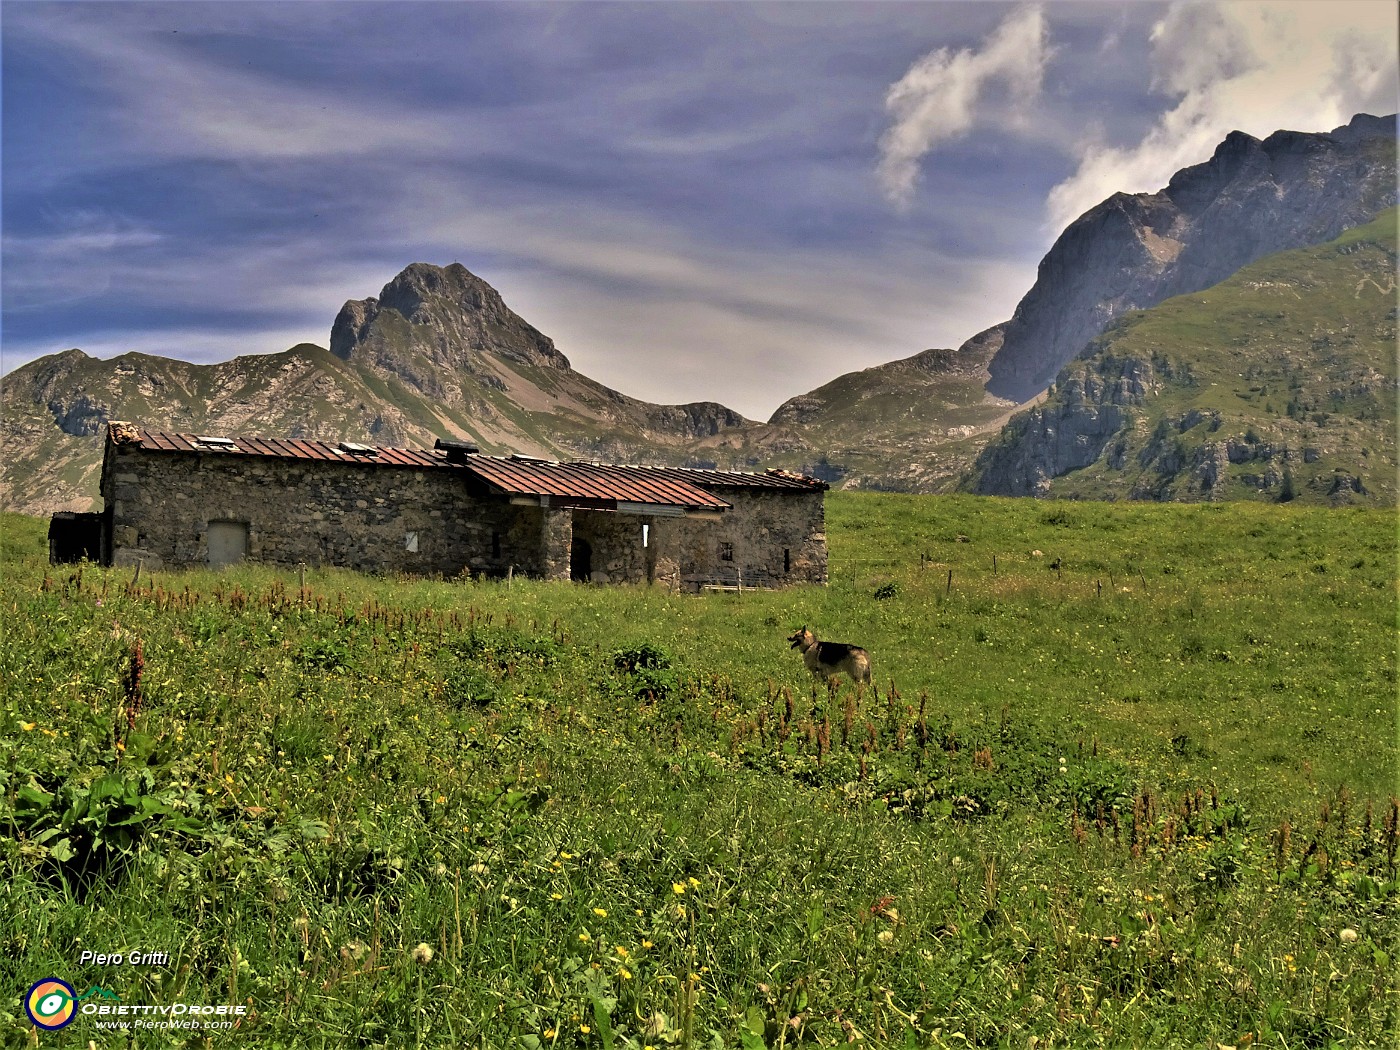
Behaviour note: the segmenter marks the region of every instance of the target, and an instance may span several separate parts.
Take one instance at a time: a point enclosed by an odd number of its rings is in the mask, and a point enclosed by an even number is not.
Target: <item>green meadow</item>
[[[19,1046],[650,1048],[912,1047],[1392,1047],[1400,1020],[1396,672],[1396,534],[1393,510],[1254,505],[1088,504],[831,492],[828,502],[829,587],[684,596],[653,588],[377,578],[330,570],[142,571],[47,565],[43,521],[7,515],[0,538],[0,988],[0,1043]],[[84,1007],[184,1003],[247,1007],[232,1031],[102,1029],[94,1012],[51,1034],[28,1022],[24,992],[49,975],[70,982]],[[872,653],[874,687],[813,681],[784,638],[801,624]],[[170,953],[166,966],[80,966],[82,951]]]

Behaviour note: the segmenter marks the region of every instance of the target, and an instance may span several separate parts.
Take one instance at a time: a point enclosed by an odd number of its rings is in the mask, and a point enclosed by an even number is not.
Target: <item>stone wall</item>
[[[145,563],[150,568],[207,565],[209,523],[221,521],[247,523],[249,560],[288,565],[334,565],[372,572],[455,575],[465,571],[503,576],[508,570],[531,575],[543,574],[541,509],[471,496],[462,473],[449,469],[428,469],[241,456],[219,453],[182,454],[118,446],[103,477],[103,496],[112,515],[112,559],[115,564]]]
[[[716,520],[515,505],[471,491],[465,472],[449,469],[300,460],[218,453],[173,453],[120,444],[109,448],[102,493],[110,515],[113,564],[144,563],[149,568],[198,566],[210,563],[210,523],[237,523],[247,526],[247,560],[285,565],[340,566],[367,572],[454,576],[466,572],[496,576],[514,573],[566,581],[574,572],[573,541],[587,543],[591,583],[656,583],[674,589],[695,589],[711,581],[764,587],[826,582],[824,494],[737,488],[715,489],[733,507]]]
[[[825,583],[827,579],[827,554],[824,518],[824,492],[801,493],[760,489],[717,488],[713,491],[733,506],[716,522],[680,519],[676,521],[678,574],[682,586],[694,588],[710,582],[737,583],[758,586],[784,586],[802,583]]]

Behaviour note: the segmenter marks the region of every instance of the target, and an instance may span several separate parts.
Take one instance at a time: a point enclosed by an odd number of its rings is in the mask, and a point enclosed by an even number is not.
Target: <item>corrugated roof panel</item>
[[[700,488],[679,479],[649,477],[631,468],[582,463],[525,462],[482,456],[471,456],[464,465],[474,474],[508,494],[517,495],[536,495],[703,508],[724,509],[728,504]]]
[[[507,494],[715,509],[724,509],[730,505],[708,490],[727,487],[748,487],[818,491],[827,489],[825,482],[778,470],[762,473],[604,464],[588,462],[560,462],[524,457],[469,456],[455,461],[433,451],[374,446],[375,456],[346,454],[326,442],[289,438],[237,437],[223,455],[247,455],[377,466],[465,470]],[[209,453],[214,448],[200,444],[196,435],[138,429],[142,447],[156,451]]]
[[[762,473],[687,467],[663,467],[636,465],[628,465],[611,468],[648,473],[653,476],[670,478],[688,484],[696,484],[705,487],[731,487],[785,489],[808,491],[825,491],[830,486],[818,479],[788,471],[773,469]]]

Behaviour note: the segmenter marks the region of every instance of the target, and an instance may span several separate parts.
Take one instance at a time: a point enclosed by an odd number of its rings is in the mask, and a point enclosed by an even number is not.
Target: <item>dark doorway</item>
[[[246,557],[249,545],[249,523],[240,521],[210,521],[208,525],[207,540],[207,559],[209,566],[217,568],[239,563]]]
[[[98,563],[101,559],[102,535],[102,515],[97,513],[57,512],[53,515],[50,522],[48,537],[51,563],[71,563],[86,560]]]
[[[591,582],[592,572],[591,564],[592,558],[592,552],[591,545],[583,538],[574,535],[571,542],[570,576],[572,580],[580,582]]]

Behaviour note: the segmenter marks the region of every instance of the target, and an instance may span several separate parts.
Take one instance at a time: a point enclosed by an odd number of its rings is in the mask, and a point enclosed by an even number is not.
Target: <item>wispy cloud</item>
[[[486,204],[454,184],[422,177],[404,200],[431,197],[437,206],[430,220],[407,205],[384,215],[384,226],[466,264],[497,286],[513,309],[550,334],[579,370],[626,393],[651,400],[719,400],[754,418],[766,418],[780,402],[847,372],[906,356],[931,346],[958,346],[969,334],[1004,319],[1022,290],[1018,265],[933,251],[918,245],[887,249],[877,258],[834,255],[818,248],[781,252],[718,240],[651,216],[596,210],[584,215],[545,211],[531,205]],[[459,251],[468,244],[486,266]]]
[[[429,109],[417,110],[385,98],[369,98],[328,81],[303,82],[291,76],[273,76],[249,63],[247,68],[217,62],[182,41],[180,32],[166,27],[167,22],[201,30],[204,36],[233,35],[244,26],[220,23],[217,5],[200,5],[214,20],[205,22],[177,9],[143,19],[130,10],[117,12],[127,17],[89,19],[56,4],[46,17],[27,19],[18,31],[32,41],[63,49],[70,64],[81,58],[82,76],[111,94],[113,120],[120,124],[120,134],[110,135],[108,148],[148,157],[228,158],[246,162],[262,159],[347,158],[379,151],[408,151],[421,155],[437,150],[443,142],[470,129]],[[256,15],[263,32],[276,13],[259,4]],[[237,15],[239,5],[231,5],[225,16]]]
[[[1048,225],[1055,232],[1114,192],[1152,192],[1164,186],[1176,170],[1208,159],[1216,144],[1233,129],[1264,137],[1279,129],[1319,131],[1345,124],[1357,111],[1383,115],[1397,109],[1397,8],[1391,4],[1334,0],[1330,3],[1175,3],[1152,30],[1153,87],[1174,101],[1136,144],[1114,147],[1089,139],[1077,144],[1078,169],[1051,191],[1047,204]]]
[[[896,205],[907,206],[913,198],[921,160],[940,144],[967,133],[978,120],[997,120],[1015,125],[1024,124],[1040,91],[1049,52],[1046,25],[1042,9],[1037,5],[1014,10],[986,39],[980,49],[938,49],[923,56],[888,90],[884,105],[895,121],[881,137],[877,178],[886,197]]]

